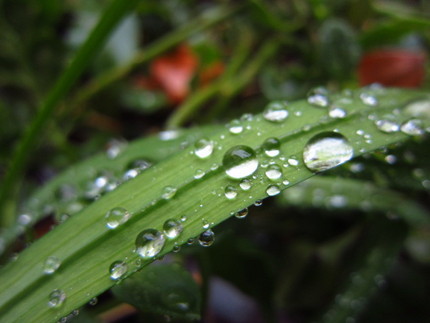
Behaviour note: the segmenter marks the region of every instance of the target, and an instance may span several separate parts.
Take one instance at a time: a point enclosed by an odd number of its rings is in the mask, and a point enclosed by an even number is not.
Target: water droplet
[[[171,186],[167,186],[163,188],[162,198],[166,200],[171,200],[169,199],[173,198],[176,193],[177,189],[175,187]]]
[[[386,155],[388,156],[384,156],[386,157],[384,158],[387,163],[391,165],[395,164],[397,161],[397,157],[394,155]]]
[[[289,185],[291,183],[287,180],[283,180],[285,181],[281,182],[285,185]]]
[[[391,133],[396,132],[400,130],[400,128],[399,124],[393,121],[387,120],[377,120],[375,123],[376,127],[383,132],[387,133]]]
[[[213,244],[215,240],[215,236],[214,232],[210,229],[209,229],[200,234],[200,235],[198,239],[199,244],[204,247],[208,247],[212,245]]]
[[[304,149],[303,158],[306,166],[312,171],[319,172],[335,167],[351,159],[354,155],[353,148],[345,137],[338,133],[330,132],[326,132],[315,136],[309,140]]]
[[[117,139],[113,139],[109,141],[106,146],[106,154],[109,159],[113,159],[117,157],[125,148],[127,144],[127,142],[123,140]]]
[[[159,254],[163,248],[165,243],[165,236],[158,231],[154,229],[147,229],[138,234],[135,242],[136,248],[136,252],[143,258],[151,258]]]
[[[32,216],[30,214],[24,213],[19,215],[17,220],[18,224],[22,225],[23,226],[28,226],[32,221]]]
[[[171,219],[170,219],[166,221],[165,222],[163,226],[163,231],[166,237],[170,239],[174,239],[176,238],[182,233],[183,229],[183,225],[178,221]]]
[[[227,185],[225,188],[225,197],[230,200],[235,199],[238,193],[236,188],[232,185]]]
[[[242,133],[243,130],[243,126],[239,120],[232,120],[227,126],[229,130],[230,133],[234,134],[238,134]]]
[[[179,137],[180,133],[180,131],[176,130],[167,130],[159,133],[159,138],[163,141],[167,141],[175,139]]]
[[[335,208],[339,208],[344,207],[346,206],[348,201],[346,197],[342,195],[334,195],[329,198],[329,205]]]
[[[273,122],[283,122],[288,116],[287,103],[282,101],[276,101],[268,104],[265,109],[263,113],[263,117],[267,120]]]
[[[378,100],[376,97],[365,92],[364,92],[360,94],[360,98],[363,104],[367,105],[368,106],[377,106],[378,104]]]
[[[275,164],[271,165],[269,165],[265,172],[265,174],[267,177],[269,179],[273,181],[281,178],[283,173],[281,167]]]
[[[266,194],[269,196],[274,196],[279,194],[280,192],[280,188],[276,185],[269,185],[266,190]]]
[[[242,190],[247,191],[252,187],[251,182],[247,179],[243,179],[240,183],[239,185]]]
[[[223,164],[226,173],[230,178],[239,179],[247,177],[253,174],[257,170],[259,163],[256,157],[255,151],[251,148],[243,145],[233,147],[226,152],[223,158]]]
[[[337,106],[331,106],[328,113],[330,117],[336,119],[340,119],[345,118],[347,114],[346,110],[343,109]]]
[[[195,179],[199,179],[203,177],[205,174],[205,172],[201,169],[197,169],[195,172],[194,177]]]
[[[214,147],[214,143],[207,139],[203,138],[196,141],[195,146],[194,153],[198,158],[203,159],[207,158],[213,153]]]
[[[421,120],[417,119],[411,119],[402,124],[400,129],[401,129],[402,132],[408,135],[416,136],[423,135],[425,131],[423,129]]]
[[[245,218],[248,214],[248,208],[245,208],[235,213],[234,216],[239,219],[241,219]]]
[[[297,166],[299,165],[299,161],[297,159],[293,158],[289,158],[287,161],[289,165],[293,166]]]
[[[109,268],[110,278],[113,280],[117,280],[121,279],[127,272],[128,270],[128,265],[123,261],[122,261],[119,260],[112,263]]]
[[[43,272],[46,274],[52,274],[60,267],[61,263],[61,262],[57,257],[53,256],[49,256],[45,261],[43,267]]]
[[[430,100],[425,99],[421,99],[408,103],[405,107],[405,113],[413,117],[423,117],[429,119],[430,119]]]
[[[254,206],[258,206],[257,207],[262,205],[263,203],[263,201],[262,200],[258,200],[254,202]]]
[[[127,181],[131,179],[136,177],[139,173],[138,169],[136,169],[132,168],[132,169],[127,170],[122,177],[123,181]]]
[[[63,304],[66,299],[66,295],[64,291],[58,289],[54,289],[49,295],[49,297],[48,306],[51,308],[59,308]]]
[[[116,228],[120,225],[124,223],[129,219],[131,215],[130,214],[126,209],[119,207],[115,207],[107,212],[105,217],[106,225],[109,229],[114,229]]]
[[[309,91],[309,92],[307,96],[307,102],[312,105],[314,106],[321,107],[327,107],[329,104],[328,91],[326,88],[322,87],[318,87]]]
[[[279,155],[280,151],[280,141],[276,138],[267,138],[262,145],[262,148],[265,154],[269,157],[274,157]]]
[[[93,306],[97,305],[98,301],[98,299],[99,298],[95,297],[91,299],[88,304],[91,306]]]

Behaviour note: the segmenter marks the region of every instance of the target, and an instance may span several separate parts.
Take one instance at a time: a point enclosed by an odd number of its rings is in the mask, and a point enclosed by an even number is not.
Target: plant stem
[[[28,158],[37,141],[40,137],[44,127],[61,99],[64,97],[88,65],[90,61],[103,44],[113,29],[124,16],[128,12],[135,6],[137,0],[124,1],[120,0],[113,0],[84,44],[79,50],[74,58],[54,86],[41,106],[32,122],[24,133],[13,154],[6,174],[0,188],[0,210],[3,211],[5,202],[9,199],[18,179],[25,167]],[[10,226],[11,216],[2,216],[0,223],[3,226]]]

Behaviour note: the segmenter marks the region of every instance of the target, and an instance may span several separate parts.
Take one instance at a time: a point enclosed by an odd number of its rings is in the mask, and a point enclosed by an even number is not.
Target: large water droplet
[[[171,186],[167,186],[163,188],[162,198],[166,200],[173,198],[176,193],[177,189],[175,187]]]
[[[66,295],[65,292],[59,289],[55,289],[49,294],[49,298],[48,305],[50,308],[59,308],[63,304],[66,299]]]
[[[269,179],[273,181],[277,180],[281,178],[283,173],[281,167],[275,164],[271,164],[273,165],[269,165],[265,172],[265,174],[267,177]]]
[[[279,194],[280,192],[280,188],[276,185],[269,185],[266,190],[266,194],[269,196],[274,196]]]
[[[168,239],[173,239],[178,237],[182,232],[183,230],[183,226],[181,223],[181,222],[171,219],[170,219],[166,221],[163,226],[163,231],[166,237],[170,238]]]
[[[61,262],[57,257],[53,256],[49,256],[45,261],[43,267],[43,272],[46,274],[52,274],[60,267],[61,263]]]
[[[214,147],[214,143],[207,139],[203,138],[197,141],[196,140],[194,152],[195,154],[198,158],[203,159],[207,158],[213,153]]]
[[[114,229],[118,227],[120,225],[126,222],[130,218],[130,214],[126,209],[119,207],[115,207],[107,212],[105,217],[106,225],[109,229]]]
[[[376,127],[383,132],[388,133],[398,132],[400,129],[400,128],[399,124],[393,121],[389,120],[377,120],[375,123]]]
[[[327,107],[329,104],[328,91],[326,88],[322,87],[318,87],[309,91],[307,98],[308,103],[315,106],[320,107]]]
[[[232,185],[227,185],[225,188],[225,197],[230,200],[235,199],[238,193],[236,188]]]
[[[326,170],[339,165],[351,159],[354,155],[353,148],[345,137],[338,133],[330,132],[326,132],[315,136],[309,140],[304,149],[303,158],[306,166],[312,171],[318,172]]]
[[[136,247],[136,251],[141,257],[146,259],[151,258],[159,254],[163,248],[165,243],[165,236],[158,231],[154,229],[147,229],[138,234],[135,243]]]
[[[251,148],[243,145],[233,147],[226,152],[223,158],[223,165],[225,169],[226,174],[230,177],[235,179],[239,179],[247,177],[253,174],[257,170],[259,163],[256,157],[255,151]]]
[[[198,239],[199,244],[204,247],[208,247],[212,245],[213,244],[215,240],[215,236],[214,232],[210,229],[209,229],[200,234],[200,235]]]
[[[229,130],[229,132],[233,134],[237,134],[242,133],[243,129],[243,126],[239,120],[232,120],[227,126]]]
[[[287,103],[282,101],[276,101],[268,104],[265,109],[263,113],[263,117],[267,120],[273,122],[283,122],[288,116]]]
[[[110,278],[113,280],[117,280],[121,279],[127,272],[128,270],[128,265],[123,261],[122,261],[119,260],[112,263],[109,268]]]
[[[262,148],[265,154],[269,157],[274,157],[279,155],[280,151],[280,141],[276,138],[267,138],[262,145]]]
[[[417,119],[411,119],[402,124],[400,129],[401,129],[402,132],[408,135],[415,136],[423,135],[425,132],[422,126],[422,124],[421,120]]]

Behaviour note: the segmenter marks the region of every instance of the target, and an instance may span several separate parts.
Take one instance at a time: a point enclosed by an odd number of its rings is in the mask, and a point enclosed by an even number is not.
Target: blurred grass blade
[[[279,200],[284,206],[291,205],[306,208],[306,207],[327,208],[338,210],[361,210],[364,212],[379,212],[385,214],[391,214],[402,219],[410,225],[414,227],[421,227],[425,225],[430,226],[430,217],[425,208],[399,193],[388,189],[376,187],[373,183],[358,180],[335,177],[319,176],[297,185],[284,193]]]
[[[24,322],[28,321],[51,322],[59,319],[115,284],[110,277],[110,266],[120,260],[127,268],[124,278],[190,239],[200,235],[208,226],[213,227],[236,212],[266,197],[271,196],[316,174],[306,167],[302,156],[305,148],[316,136],[329,135],[339,139],[340,133],[348,142],[348,151],[353,150],[355,156],[411,138],[392,123],[382,123],[383,132],[379,121],[394,117],[397,125],[409,120],[411,111],[417,112],[416,106],[412,110],[409,101],[424,98],[426,104],[429,99],[419,92],[382,89],[367,89],[331,95],[328,99],[345,110],[346,118],[329,117],[327,109],[309,104],[306,100],[295,102],[284,107],[281,102],[281,109],[265,111],[262,115],[247,115],[238,122],[208,136],[205,146],[209,143],[211,149],[195,154],[195,146],[190,144],[179,153],[158,163],[99,199],[60,225],[21,253],[18,259],[2,268],[0,279],[0,321],[11,322]],[[235,176],[239,172],[243,178],[249,172],[249,165],[255,171],[249,178],[250,190],[242,190],[238,180],[229,178],[223,165],[224,155],[237,145],[245,145],[252,159],[244,169],[228,166],[229,174]],[[105,216],[107,212],[118,207],[125,209],[131,217],[126,222],[113,229],[108,229]],[[184,228],[175,238],[168,239],[161,236],[165,222],[171,218]],[[48,307],[49,295],[56,290],[64,291],[65,298],[60,307]],[[48,257],[57,257],[61,265],[52,275],[44,274],[44,265]],[[267,154],[267,138],[279,138],[279,155]],[[267,175],[267,167],[273,163],[282,165],[280,178]],[[156,243],[149,249],[136,247],[146,239],[155,239]],[[321,155],[322,165],[327,169],[327,156]],[[136,248],[146,257],[142,258],[135,252]],[[229,199],[231,191],[235,192],[234,197]],[[369,135],[364,137],[360,131]]]
[[[31,153],[36,143],[43,135],[43,128],[56,107],[65,96],[96,54],[112,31],[121,19],[135,6],[138,1],[134,0],[125,1],[119,0],[113,0],[101,17],[98,23],[67,68],[60,77],[55,85],[38,111],[32,122],[26,130],[17,146],[9,164],[9,168],[0,186],[0,211],[4,210],[4,205],[14,190],[15,185],[19,182],[20,173],[25,169],[26,161]],[[12,224],[13,216],[5,216],[4,212],[1,212],[0,224],[7,227]]]

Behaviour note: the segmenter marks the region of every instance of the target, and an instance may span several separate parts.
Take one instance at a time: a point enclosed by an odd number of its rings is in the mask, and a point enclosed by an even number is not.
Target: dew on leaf
[[[263,203],[263,201],[262,200],[258,200],[254,202],[254,206],[258,206],[257,207],[262,205]]]
[[[329,94],[327,89],[323,87],[316,87],[318,88],[311,89],[308,94],[307,97],[307,102],[312,105],[314,106],[321,107],[327,107],[329,104],[329,98],[328,96]]]
[[[341,107],[335,106],[331,106],[328,113],[331,118],[336,119],[340,119],[345,118],[347,114],[346,110],[342,109]]]
[[[197,169],[194,174],[194,178],[196,179],[200,179],[201,178],[205,175],[205,172],[201,169]]]
[[[405,113],[413,117],[423,117],[429,119],[430,119],[430,100],[426,99],[419,99],[421,100],[416,100],[411,102],[407,104],[404,108]]]
[[[263,115],[264,119],[271,122],[283,122],[288,116],[287,103],[282,101],[276,101],[269,103],[265,108]]]
[[[235,134],[239,134],[243,132],[243,126],[239,120],[234,120],[227,124],[227,127],[230,133]]]
[[[235,187],[232,185],[227,185],[225,188],[224,193],[226,198],[230,200],[235,199],[238,193],[236,187]]]
[[[45,261],[43,265],[43,272],[46,274],[52,274],[60,267],[61,263],[61,262],[57,257],[53,256],[49,256]]]
[[[249,176],[253,174],[257,169],[259,164],[255,151],[251,148],[247,146],[242,145],[238,145],[233,147],[226,152],[223,158],[223,165],[226,173],[230,178],[237,179],[241,179]]]
[[[153,229],[146,229],[138,234],[135,242],[136,248],[136,253],[143,258],[146,259],[154,257],[160,253],[163,248],[165,244],[165,238],[163,234],[157,230]]]
[[[378,99],[374,96],[368,93],[364,92],[360,94],[360,99],[362,102],[364,104],[368,106],[377,106],[378,104]]]
[[[196,141],[194,149],[194,153],[198,158],[203,159],[208,158],[213,153],[214,147],[214,143],[206,138],[203,138]]]
[[[66,293],[63,291],[59,289],[55,289],[49,294],[48,307],[53,308],[60,308],[66,299]]]
[[[287,161],[289,165],[293,166],[297,166],[299,165],[299,161],[297,159],[293,158],[289,158]]]
[[[265,140],[262,145],[262,148],[265,154],[269,157],[275,157],[279,155],[280,151],[280,141],[276,138],[269,138]]]
[[[422,124],[421,120],[417,119],[411,119],[402,124],[400,128],[402,132],[408,135],[415,136],[423,135],[425,132],[422,126]]]
[[[180,131],[178,130],[166,130],[159,133],[159,138],[163,141],[167,141],[175,139],[179,137],[180,133]]]
[[[266,194],[269,196],[274,196],[279,194],[280,193],[280,189],[278,185],[269,185],[266,190]]]
[[[240,210],[235,213],[234,214],[235,217],[239,219],[241,219],[245,218],[248,214],[248,208],[243,208],[245,209]]]
[[[122,278],[128,271],[128,266],[124,261],[118,260],[119,261],[115,261],[110,265],[109,269],[110,277],[112,280],[118,280]]]
[[[105,216],[106,226],[110,229],[114,229],[118,227],[120,225],[126,222],[127,222],[130,217],[130,213],[125,209],[121,207],[115,207],[108,211]]]
[[[124,150],[127,145],[127,142],[124,140],[117,139],[113,139],[109,141],[106,146],[106,154],[109,159],[114,159],[119,156],[122,151]]]
[[[306,145],[303,152],[303,157],[306,167],[312,171],[317,172],[323,171],[339,165],[351,159],[354,154],[353,148],[346,138],[342,134],[331,132],[324,132],[311,138]]]
[[[170,186],[165,186],[163,189],[162,198],[166,200],[169,200],[173,198],[176,193],[177,189],[175,187],[168,185]]]
[[[210,229],[207,230],[201,233],[198,239],[199,244],[204,247],[208,247],[212,245],[213,244],[215,240],[215,236],[214,232]]]
[[[163,231],[165,236],[170,239],[174,239],[176,238],[182,233],[183,229],[183,225],[179,221],[172,219],[168,219],[170,220],[166,220],[163,225]]]
[[[266,177],[272,181],[277,180],[281,178],[283,174],[281,167],[275,164],[268,166],[265,172]]]
[[[393,121],[389,120],[377,120],[375,123],[376,127],[381,131],[385,133],[390,133],[397,132],[401,129],[400,128],[399,124]]]
[[[251,188],[252,184],[251,186],[251,181],[247,179],[243,179],[239,184],[240,187],[243,191],[247,191]]]

